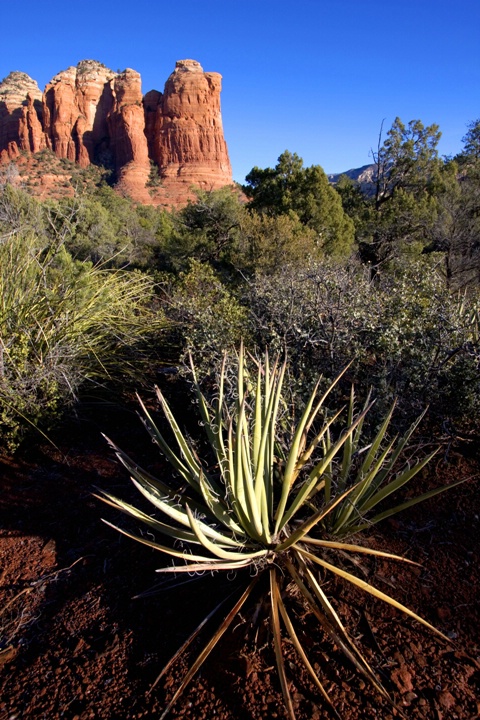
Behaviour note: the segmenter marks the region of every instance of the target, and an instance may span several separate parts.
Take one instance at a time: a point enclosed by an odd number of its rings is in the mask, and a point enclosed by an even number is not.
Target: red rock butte
[[[84,167],[93,163],[111,168],[115,174],[117,189],[140,203],[170,206],[183,205],[192,195],[192,187],[210,190],[232,184],[232,172],[223,131],[220,105],[221,75],[214,72],[204,72],[200,64],[193,60],[179,60],[167,81],[163,93],[153,90],[142,96],[140,74],[130,68],[116,74],[97,61],[85,60],[59,73],[48,83],[42,95],[36,82],[25,73],[12,72],[0,84],[0,163],[11,163],[21,154],[33,154],[47,148],[60,158],[66,158]]]

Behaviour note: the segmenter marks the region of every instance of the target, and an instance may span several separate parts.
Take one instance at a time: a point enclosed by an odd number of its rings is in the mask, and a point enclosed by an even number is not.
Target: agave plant
[[[339,717],[321,679],[317,675],[296,630],[294,613],[287,606],[288,588],[296,588],[296,596],[315,617],[320,626],[385,699],[392,699],[351,637],[324,588],[324,575],[338,576],[400,610],[442,637],[441,633],[414,612],[348,569],[344,558],[360,553],[405,562],[410,560],[348,541],[346,537],[446,488],[440,488],[378,513],[376,506],[411,480],[433,458],[434,452],[418,461],[399,466],[399,460],[420,418],[403,437],[386,440],[393,407],[369,445],[362,443],[364,421],[372,405],[369,400],[357,415],[353,389],[347,407],[329,416],[325,401],[345,371],[320,395],[320,380],[310,396],[296,425],[289,431],[289,414],[282,393],[287,363],[269,362],[268,354],[249,371],[242,347],[239,353],[233,404],[226,400],[227,364],[223,361],[215,400],[210,404],[201,390],[192,362],[193,385],[203,426],[214,457],[202,462],[189,438],[182,432],[159,388],[155,391],[175,441],[166,439],[141,401],[142,419],[152,438],[173,467],[175,479],[171,484],[153,477],[109,441],[140,492],[149,500],[158,513],[152,516],[103,491],[101,499],[152,529],[158,539],[163,535],[169,541],[153,540],[117,528],[120,532],[164,553],[175,561],[158,572],[173,573],[247,569],[245,589],[188,670],[163,713],[165,717],[249,597],[262,573],[270,578],[266,595],[279,678],[289,718],[295,718],[282,647],[282,634],[288,636],[311,679],[335,716]],[[161,677],[199,634],[205,619],[161,672]],[[341,415],[347,410],[341,433],[338,429]]]

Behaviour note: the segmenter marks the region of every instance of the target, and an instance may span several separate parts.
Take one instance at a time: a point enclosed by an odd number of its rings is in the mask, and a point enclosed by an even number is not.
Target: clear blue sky
[[[162,89],[178,58],[199,60],[205,70],[223,74],[222,108],[225,134],[236,180],[242,182],[252,166],[271,167],[285,149],[298,153],[307,165],[319,164],[328,172],[337,172],[369,163],[369,150],[376,145],[382,119],[387,130],[398,115],[405,123],[412,119],[439,124],[442,131],[441,154],[454,154],[460,150],[467,123],[480,117],[480,0],[178,0],[138,0],[134,2],[87,0],[81,2],[24,0],[19,5],[9,0],[1,0],[0,80],[12,70],[24,71],[36,79],[42,89],[55,73],[85,58],[99,60],[114,70],[130,67],[142,73],[143,91]]]

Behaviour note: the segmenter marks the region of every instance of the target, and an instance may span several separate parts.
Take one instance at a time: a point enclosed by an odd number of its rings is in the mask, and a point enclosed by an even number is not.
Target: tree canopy
[[[245,193],[251,200],[249,207],[253,210],[273,216],[288,215],[295,217],[304,225],[316,232],[318,245],[325,254],[338,257],[347,256],[351,253],[354,243],[354,224],[345,213],[338,195],[330,185],[327,176],[319,165],[304,168],[302,159],[296,154],[286,151],[281,154],[275,167],[263,169],[254,167],[246,177]]]

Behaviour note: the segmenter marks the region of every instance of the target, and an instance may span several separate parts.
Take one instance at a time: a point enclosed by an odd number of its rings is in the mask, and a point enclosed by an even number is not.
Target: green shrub
[[[0,245],[0,436],[11,449],[16,446],[28,426],[42,425],[75,398],[80,385],[85,381],[101,382],[116,373],[120,376],[127,371],[126,361],[129,353],[146,337],[159,329],[163,322],[148,309],[153,293],[153,282],[141,274],[111,271],[74,261],[63,247],[44,246],[31,234],[26,236],[12,235]]]
[[[247,330],[247,310],[239,304],[235,297],[210,266],[195,260],[190,260],[188,271],[179,273],[178,278],[170,278],[164,285],[167,316],[173,325],[181,348],[185,352],[194,348],[199,363],[204,370],[216,365],[225,350],[231,350],[237,346]]]
[[[427,403],[439,419],[469,420],[478,414],[480,402],[480,380],[478,369],[480,346],[474,320],[480,304],[474,297],[465,298],[449,293],[444,280],[434,267],[435,258],[431,256],[427,259],[403,260],[401,265],[371,279],[366,269],[353,263],[348,266],[319,263],[309,268],[283,268],[273,275],[259,275],[247,286],[243,302],[249,310],[250,333],[258,347],[268,345],[277,351],[286,351],[295,388],[302,393],[319,371],[332,379],[346,362],[353,361],[352,369],[358,389],[365,394],[371,386],[379,399],[378,408],[383,411],[398,396],[400,414],[411,420]]]

